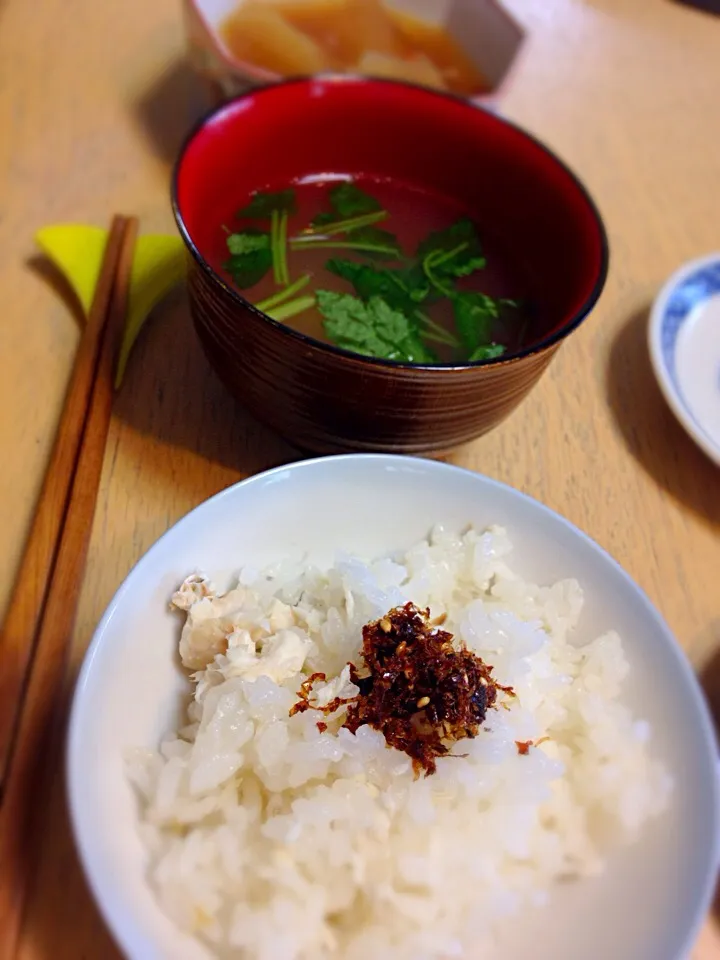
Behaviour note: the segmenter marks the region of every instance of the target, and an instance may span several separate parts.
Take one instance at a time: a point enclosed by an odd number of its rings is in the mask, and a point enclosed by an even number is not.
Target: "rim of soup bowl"
[[[235,303],[305,347],[309,346],[331,355],[352,359],[366,366],[412,371],[422,371],[431,374],[451,370],[460,371],[508,365],[544,351],[563,340],[579,327],[593,309],[603,292],[609,269],[609,243],[603,219],[595,202],[582,181],[557,154],[536,137],[517,124],[481,105],[450,92],[435,90],[407,81],[353,74],[322,73],[317,75],[292,77],[255,86],[208,110],[193,126],[183,141],[173,167],[171,182],[171,204],[176,224],[183,240],[193,259],[214,284],[220,287]],[[474,111],[485,113],[501,124],[513,129],[549,157],[572,183],[589,209],[598,232],[600,247],[597,273],[592,289],[581,305],[563,325],[552,333],[508,355],[472,362],[414,363],[367,356],[323,341],[303,333],[272,317],[260,309],[226,281],[210,264],[199,249],[186,225],[178,197],[180,173],[189,148],[209,124],[241,102],[280,88],[324,82],[329,83],[359,83],[369,85],[387,85],[408,88],[424,96],[444,99]]]

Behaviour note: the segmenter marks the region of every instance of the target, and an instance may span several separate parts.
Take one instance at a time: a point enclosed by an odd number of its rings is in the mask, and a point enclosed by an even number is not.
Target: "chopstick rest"
[[[147,234],[137,239],[131,271],[127,315],[114,376],[115,389],[120,387],[134,343],[153,308],[185,277],[185,248],[180,237],[175,235]],[[100,273],[103,252],[108,236],[108,230],[86,225],[69,224],[42,227],[35,235],[36,243],[62,273],[75,292],[86,315],[88,315]]]

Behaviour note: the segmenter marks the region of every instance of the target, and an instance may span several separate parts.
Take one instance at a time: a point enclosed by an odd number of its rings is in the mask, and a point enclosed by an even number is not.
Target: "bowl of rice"
[[[700,688],[677,642],[644,594],[602,549],[562,517],[504,484],[446,464],[389,455],[351,455],[301,462],[251,478],[206,501],[163,536],[130,573],[99,624],[78,680],[69,730],[67,773],[71,817],[81,860],[101,912],[128,960],[238,958],[245,960],[442,960],[501,956],[508,960],[683,960],[692,948],[711,900],[719,860],[720,814],[715,737]]]

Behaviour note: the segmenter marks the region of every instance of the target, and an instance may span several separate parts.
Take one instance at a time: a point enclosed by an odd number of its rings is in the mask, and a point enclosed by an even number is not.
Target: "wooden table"
[[[457,462],[513,484],[563,513],[607,548],[652,597],[706,681],[711,699],[720,693],[718,658],[720,651],[720,474],[684,434],[666,407],[652,378],[645,342],[648,306],[667,275],[685,260],[720,247],[720,112],[720,19],[663,0],[515,0],[512,5],[531,32],[528,49],[502,109],[557,149],[584,178],[606,218],[611,244],[611,271],[605,294],[591,318],[562,350],[539,387],[507,423],[456,457]],[[80,324],[56,290],[56,280],[35,256],[33,231],[46,223],[74,221],[105,225],[113,211],[137,213],[145,231],[173,230],[168,197],[169,166],[190,121],[204,109],[203,94],[182,61],[183,39],[178,0],[127,0],[115,4],[84,0],[6,0],[0,11],[0,344],[0,605],[4,608],[54,432]],[[168,526],[200,501],[247,474],[298,457],[293,448],[256,423],[224,393],[199,351],[182,294],[164,304],[138,346],[113,419],[72,656],[73,674],[104,606],[130,567]],[[88,895],[69,836],[59,768],[45,818],[44,859],[34,882],[20,953],[21,960],[111,960],[118,955]],[[720,959],[720,935],[710,921],[697,948],[697,960]]]

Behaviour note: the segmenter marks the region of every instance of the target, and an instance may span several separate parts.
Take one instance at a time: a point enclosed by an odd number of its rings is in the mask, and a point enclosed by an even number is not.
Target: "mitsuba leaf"
[[[401,259],[403,255],[396,236],[389,231],[373,226],[366,226],[349,232],[346,236],[348,241],[373,245],[378,249],[371,251],[357,251],[362,255],[376,259],[393,260]]]
[[[237,212],[236,216],[240,218],[260,219],[270,217],[273,211],[281,212],[285,211],[291,214],[296,212],[296,197],[294,188],[288,189],[276,192],[266,192],[258,191],[254,192],[248,205]]]
[[[394,271],[407,291],[412,301],[418,304],[434,296],[434,292],[428,279],[420,263],[414,263],[411,266]]]
[[[324,211],[316,215],[311,222],[314,227],[327,225],[366,214],[381,211],[382,207],[378,201],[350,181],[344,181],[331,189],[329,193],[330,211]]]
[[[345,219],[381,210],[382,206],[376,199],[361,189],[351,181],[344,181],[331,189],[329,195],[330,204],[337,215],[334,219]]]
[[[325,211],[316,215],[311,222],[312,226],[324,226],[338,221],[338,217],[336,213],[329,211]]]
[[[482,293],[472,292],[456,293],[452,300],[454,319],[457,332],[464,347],[471,353],[482,345],[490,343],[494,321],[500,316],[499,302],[493,298]]]
[[[418,247],[417,256],[420,262],[430,268],[433,274],[442,278],[457,278],[466,276],[485,267],[486,263],[474,225],[468,218],[462,218],[444,230],[432,232]]]
[[[475,362],[497,358],[506,352],[506,347],[496,343],[489,343],[478,347],[469,357],[469,362]]]
[[[393,308],[381,296],[371,296],[367,302],[349,294],[342,294],[320,290],[316,295],[318,308],[324,319],[324,329],[330,340],[343,348],[368,356],[412,363],[432,363],[436,358],[430,349],[421,341],[415,324],[402,312]]]
[[[380,296],[393,308],[398,309],[411,316],[414,310],[429,292],[429,283],[421,270],[411,268],[403,270],[379,269],[368,264],[342,259],[331,259],[326,264],[326,269],[351,283],[360,297],[366,300],[373,296]]]
[[[270,234],[253,228],[241,233],[234,233],[227,236],[226,241],[229,253],[232,255],[241,255],[254,253],[270,247]]]
[[[255,228],[249,228],[245,231],[229,235],[226,240],[230,257],[223,265],[224,269],[231,275],[236,285],[241,289],[247,289],[259,282],[272,266],[272,255],[270,234]]]

